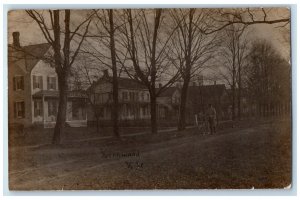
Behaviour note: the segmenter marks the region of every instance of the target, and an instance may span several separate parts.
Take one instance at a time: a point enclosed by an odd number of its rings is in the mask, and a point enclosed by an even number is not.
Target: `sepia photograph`
[[[292,84],[291,47],[291,7],[173,8],[133,8],[103,9],[95,7],[95,9],[25,10],[9,10],[8,15],[7,45],[8,97],[8,181],[10,191],[63,190],[118,190],[231,189],[289,189],[293,188],[292,159]]]

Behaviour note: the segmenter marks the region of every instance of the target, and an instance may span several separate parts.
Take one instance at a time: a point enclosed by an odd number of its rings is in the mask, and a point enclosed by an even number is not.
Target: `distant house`
[[[119,121],[134,121],[139,123],[143,120],[150,121],[151,117],[150,110],[150,95],[148,89],[137,81],[126,77],[118,77],[119,115]],[[224,84],[204,85],[197,86],[194,84],[188,87],[188,92],[186,110],[186,118],[188,123],[194,122],[194,115],[205,111],[209,104],[213,104],[217,111],[219,119],[226,117],[228,108],[228,97],[225,86]],[[103,71],[103,76],[96,81],[92,85],[88,90],[89,95],[94,105],[89,107],[88,118],[89,121],[96,121],[95,111],[99,113],[97,114],[102,122],[111,120],[111,116],[113,103],[112,96],[113,89],[112,78],[109,74],[107,69]],[[178,121],[181,93],[181,88],[176,86],[177,87],[170,87],[163,90],[157,97],[157,118],[159,123],[163,121],[177,122]],[[159,88],[157,88],[158,93]]]
[[[181,97],[180,89],[177,87],[169,87],[162,91],[157,98],[158,106],[158,113],[159,119],[174,120],[178,120],[179,107],[180,103],[180,95]]]
[[[241,108],[240,106],[241,117],[249,116],[253,115],[252,114],[253,109],[250,101],[248,100],[252,98],[248,98],[247,96],[247,92],[245,88],[243,88],[241,89],[240,104]],[[232,90],[233,89],[230,88],[226,89],[228,96],[230,102],[228,106],[228,112],[231,117],[232,113]],[[238,114],[238,88],[236,88],[235,95],[236,95],[235,106],[235,115],[237,118]]]
[[[126,77],[118,77],[119,107],[119,121],[136,121],[145,120],[150,122],[151,115],[150,112],[150,95],[148,89],[143,85],[137,81]],[[92,103],[96,105],[90,106],[88,117],[88,121],[96,121],[95,111],[101,117],[99,117],[101,121],[111,120],[111,115],[113,102],[112,97],[112,78],[109,74],[107,70],[103,70],[103,75],[98,81],[94,82],[88,90],[89,95],[90,94]],[[157,119],[168,120],[172,120],[177,121],[180,99],[180,92],[179,88],[175,87],[170,87],[162,91],[157,98]]]
[[[228,95],[226,91],[226,88],[224,84],[204,85],[197,85],[196,83],[192,83],[188,88],[188,92],[186,104],[186,117],[187,123],[193,123],[195,119],[195,114],[204,113],[209,105],[207,104],[212,104],[216,109],[219,119],[227,118],[228,114],[228,110],[229,102]],[[168,88],[161,93],[157,99],[159,111],[159,118],[162,119],[174,120],[178,120],[181,94],[181,90],[180,86],[176,87],[172,87]]]
[[[144,86],[138,82],[129,78],[123,77],[118,77],[118,84],[119,106],[119,120],[139,120],[150,119],[150,95],[148,89]],[[103,70],[103,75],[98,81],[94,82],[88,90],[91,97],[93,103],[96,108],[99,115],[100,120],[111,120],[112,107],[113,103],[112,96],[113,87],[112,82],[112,78],[109,74],[107,70]],[[95,121],[95,110],[90,106],[88,117],[88,121]]]
[[[215,108],[217,112],[217,116],[219,120],[220,119],[228,117],[228,107],[229,103],[228,96],[226,90],[226,88],[224,84],[215,84],[211,85],[198,85],[189,86],[188,88],[188,92],[187,103],[186,108],[187,120],[191,122],[194,120],[194,115],[200,113],[204,113],[207,108],[209,104],[212,104]]]
[[[9,118],[9,124],[19,123],[28,126],[35,124],[39,124],[45,127],[54,127],[55,125],[58,108],[58,103],[59,91],[57,75],[55,71],[55,68],[48,63],[45,58],[51,53],[51,46],[47,43],[24,46],[20,46],[19,36],[19,32],[13,32],[13,44],[8,45],[8,76]],[[85,103],[87,98],[79,91],[70,91],[68,94],[66,122],[71,126],[87,126],[87,117]]]

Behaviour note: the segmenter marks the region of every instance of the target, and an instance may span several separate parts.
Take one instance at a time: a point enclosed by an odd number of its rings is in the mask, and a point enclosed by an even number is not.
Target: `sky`
[[[34,44],[42,43],[46,42],[43,35],[35,21],[30,18],[24,10],[17,10],[8,12],[8,43],[11,44],[12,42],[12,32],[16,31],[20,32],[20,42],[22,46]],[[283,28],[276,28],[277,25],[259,24],[261,25],[253,25],[249,27],[250,33],[251,31],[250,37],[256,38],[260,38],[265,39],[271,42],[281,55],[284,58],[288,61],[290,60],[290,49],[289,36],[290,34],[289,25]],[[282,17],[289,16],[289,9],[285,8],[273,8],[268,14],[268,18],[278,18]],[[70,13],[72,14],[71,19],[77,23],[81,21],[87,11],[81,10],[77,10]],[[207,70],[202,72],[205,76],[210,76],[211,71]]]
[[[42,35],[41,31],[39,29],[38,25],[28,16],[24,10],[13,10],[8,13],[8,43],[12,43],[12,32],[16,31],[20,31],[20,39],[23,45],[35,44],[37,43],[46,42]],[[255,25],[251,27],[255,29],[255,36],[267,39],[273,42],[275,46],[283,46],[279,44],[282,36],[283,38],[280,28],[273,28],[278,25],[259,24],[261,25]],[[276,17],[286,16],[289,11],[287,8],[274,8],[275,12],[267,14],[271,16],[269,18]],[[72,15],[73,19],[80,21],[82,17],[84,11],[75,11],[76,13]],[[284,48],[289,48],[288,46]]]

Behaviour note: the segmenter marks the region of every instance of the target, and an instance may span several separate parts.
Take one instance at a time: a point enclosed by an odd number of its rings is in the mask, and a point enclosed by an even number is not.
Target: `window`
[[[33,89],[40,88],[38,89],[43,89],[43,80],[42,76],[37,76],[33,75]]]
[[[131,113],[132,110],[130,105],[128,105],[127,108],[127,116],[131,116],[132,112]]]
[[[47,77],[48,89],[49,91],[49,89],[52,90],[56,90],[56,77]]]
[[[122,92],[122,96],[123,100],[128,100],[128,93],[126,92]]]
[[[80,81],[81,80],[76,80],[74,84],[74,90],[81,90],[82,89],[82,85]]]
[[[161,118],[165,118],[166,116],[166,108],[165,107],[161,107],[159,110],[160,112],[160,116]]]
[[[72,101],[72,119],[75,120],[82,120],[86,118],[86,114],[85,109],[84,102],[79,100],[76,100]]]
[[[24,118],[25,116],[25,105],[24,101],[20,102],[14,102],[14,110],[15,118]]]
[[[79,106],[78,108],[76,103],[78,102],[73,101],[72,104],[72,119],[74,120],[78,120],[79,118]]]
[[[129,92],[129,98],[132,102],[133,101],[137,98],[134,96],[136,96],[135,92]]]
[[[34,100],[34,117],[42,116],[42,101],[40,100]]]
[[[130,116],[131,114],[131,110],[130,105],[126,104],[124,104],[124,113],[123,114],[126,118],[126,116]]]
[[[13,79],[14,90],[16,91],[17,90],[24,90],[24,76],[15,76]]]
[[[104,117],[104,109],[105,108],[101,107],[98,109],[98,116],[100,117]]]
[[[50,115],[56,116],[57,112],[57,101],[55,100],[49,100],[48,103],[48,116],[52,116]]]
[[[180,98],[176,96],[175,96],[171,99],[173,99],[173,103],[179,103],[180,102]]]
[[[147,100],[149,101],[150,100],[150,96],[148,92],[147,94]]]
[[[147,113],[149,112],[147,111],[147,109],[148,111],[147,106],[143,106],[145,107],[142,107],[142,115],[144,116],[149,115]]]
[[[95,97],[95,103],[102,103],[101,100],[101,94],[100,95],[99,93],[95,94],[96,99]]]
[[[110,93],[96,93],[95,96],[95,103],[98,104],[104,104],[109,102],[112,98],[112,94]]]
[[[123,116],[127,116],[128,115],[127,110],[128,112],[127,107],[127,106],[128,105],[124,104],[123,111]]]
[[[144,94],[145,93],[141,92],[141,101],[144,101]]]

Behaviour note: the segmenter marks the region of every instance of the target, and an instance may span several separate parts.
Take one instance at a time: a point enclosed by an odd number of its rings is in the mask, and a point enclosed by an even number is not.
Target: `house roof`
[[[178,90],[178,88],[176,87],[170,87],[165,89],[159,94],[158,98],[159,97],[171,97],[176,90]],[[159,90],[159,88],[155,89],[158,90]]]
[[[119,88],[125,88],[140,89],[146,89],[148,88],[144,85],[143,85],[137,81],[129,78],[119,77],[118,80]]]
[[[33,94],[33,97],[49,97],[58,98],[59,96],[59,91],[42,90],[40,91],[36,92],[38,93]],[[69,99],[70,98],[87,98],[86,94],[82,91],[76,90],[72,91],[68,91],[67,95]]]
[[[193,86],[189,86],[188,89],[188,96],[187,101],[188,105],[194,107],[194,108],[198,108],[199,107],[194,105],[198,105],[202,104],[203,105],[211,103],[215,103],[222,99],[222,101],[227,101],[226,88],[224,84],[215,84],[217,85],[213,85]],[[225,100],[224,98],[225,96]]]
[[[118,77],[118,86],[119,88],[134,89],[140,89],[144,90],[148,88],[147,87],[139,82],[135,80],[129,78],[123,77]],[[103,83],[104,82],[112,83],[113,81],[112,77],[110,76],[104,76],[99,79],[99,80],[92,84],[92,85],[89,89],[93,88],[94,87],[99,84]]]
[[[188,94],[195,97],[195,96],[199,95],[208,96],[221,96],[226,90],[225,85],[223,84],[219,84],[215,85],[211,85],[195,86],[189,86],[188,89]],[[164,89],[159,95],[159,97],[171,97],[176,90],[180,90],[179,88],[175,87],[171,87]],[[155,89],[158,90],[159,88]]]
[[[189,86],[188,89],[188,94],[191,95],[196,95],[201,94],[205,96],[221,96],[226,90],[226,88],[224,84],[218,84],[214,85],[210,85],[194,86]]]
[[[31,71],[34,67],[40,60],[44,58],[45,55],[48,51],[51,45],[48,43],[42,43],[40,44],[30,45],[17,48],[12,45],[8,45],[8,48],[9,54],[11,57],[13,61],[25,60],[26,66],[26,70]]]
[[[248,93],[247,88],[240,88],[241,96],[242,97],[244,97],[248,95],[247,93],[247,91]],[[232,90],[233,89],[230,88],[226,89],[227,94],[232,95]],[[236,92],[238,92],[238,90],[236,87]]]

